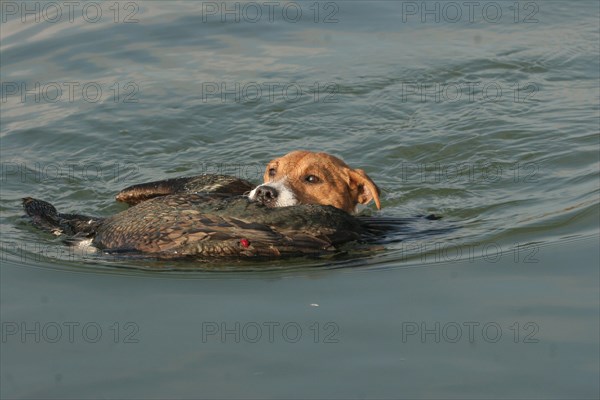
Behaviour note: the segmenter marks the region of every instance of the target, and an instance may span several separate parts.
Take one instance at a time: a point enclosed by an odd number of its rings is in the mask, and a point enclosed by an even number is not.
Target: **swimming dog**
[[[250,200],[258,201],[269,207],[279,207],[308,204],[330,205],[350,213],[356,212],[358,204],[367,204],[374,200],[377,210],[381,208],[379,189],[368,175],[361,169],[351,169],[343,160],[326,153],[300,150],[291,152],[269,162],[264,173],[264,183],[258,186],[249,193]]]

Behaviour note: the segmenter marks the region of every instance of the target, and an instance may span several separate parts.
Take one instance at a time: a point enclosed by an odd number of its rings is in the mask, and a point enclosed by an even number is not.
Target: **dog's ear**
[[[379,189],[367,174],[361,169],[355,169],[353,170],[349,170],[350,183],[351,187],[355,187],[357,192],[357,201],[361,204],[367,204],[374,199],[377,209],[381,209],[381,206],[379,197],[380,193]]]

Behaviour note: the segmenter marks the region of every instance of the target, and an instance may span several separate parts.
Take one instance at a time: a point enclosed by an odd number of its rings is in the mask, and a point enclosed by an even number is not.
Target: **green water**
[[[55,3],[3,2],[0,15],[1,197],[2,224],[0,397],[11,398],[599,398],[599,197],[600,11],[597,1],[484,2],[471,11],[461,2],[283,2],[271,11],[261,3],[182,2],[142,1],[73,6],[73,22],[64,4],[59,15]],[[27,195],[48,200],[64,211],[108,216],[125,208],[113,200],[120,188],[145,181],[203,173],[226,173],[259,182],[268,160],[298,148],[327,151],[366,171],[382,190],[383,216],[405,217],[433,213],[443,216],[436,234],[427,226],[377,252],[342,259],[203,264],[116,259],[65,247],[61,241],[35,230],[23,217],[19,199]]]

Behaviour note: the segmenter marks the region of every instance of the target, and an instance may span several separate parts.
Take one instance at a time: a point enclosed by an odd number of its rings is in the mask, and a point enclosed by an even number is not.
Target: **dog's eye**
[[[269,178],[270,177],[274,177],[276,174],[276,169],[274,168],[270,168],[268,171]]]
[[[309,175],[305,177],[305,180],[306,182],[314,184],[314,183],[318,183],[320,180],[317,176],[313,175]]]

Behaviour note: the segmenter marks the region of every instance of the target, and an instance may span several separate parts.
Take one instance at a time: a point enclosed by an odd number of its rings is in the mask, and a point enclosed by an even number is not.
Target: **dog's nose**
[[[276,189],[270,186],[259,186],[256,191],[256,199],[263,204],[269,206],[273,206],[277,199],[278,193]]]

